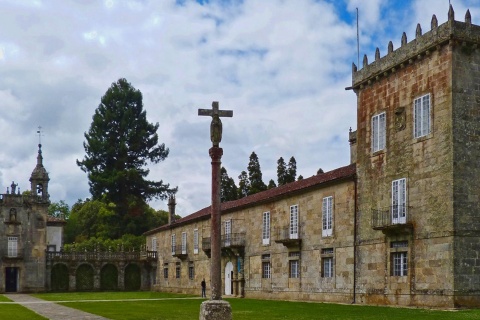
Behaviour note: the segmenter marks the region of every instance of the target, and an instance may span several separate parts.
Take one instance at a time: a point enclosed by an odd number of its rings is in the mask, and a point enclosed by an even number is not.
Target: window
[[[428,94],[418,98],[414,100],[414,138],[418,138],[429,134],[431,130],[430,117],[430,94]]]
[[[372,117],[372,152],[376,152],[384,149],[385,148],[386,140],[386,114],[384,111],[383,113],[376,115]]]
[[[225,220],[225,246],[228,247],[231,245],[231,238],[232,224],[231,220],[227,220],[226,222]]]
[[[188,273],[189,275],[189,279],[192,280],[194,279],[194,266],[193,262],[190,262],[189,265]]]
[[[176,236],[177,235],[173,234],[171,236],[171,251],[172,255],[175,255],[176,251]]]
[[[321,276],[325,278],[329,278],[334,276],[334,249],[332,248],[325,248],[321,250],[322,260],[321,272]]]
[[[177,262],[176,265],[175,275],[177,279],[179,279],[181,274],[181,266],[179,262]]]
[[[322,211],[322,236],[331,236],[332,234],[332,219],[333,197],[332,196],[323,198]]]
[[[292,278],[299,278],[300,276],[300,268],[299,270],[300,264],[300,252],[296,251],[297,252],[289,252],[289,277]]]
[[[169,274],[168,270],[169,272],[168,267],[168,263],[164,263],[163,272],[164,278],[167,279],[168,279],[168,272]]]
[[[290,207],[290,239],[298,239],[298,205],[294,205]]]
[[[391,264],[392,262],[392,275],[395,276],[407,276],[408,271],[407,260],[407,252],[392,252],[391,255],[392,259]]]
[[[153,237],[151,240],[151,246],[152,246],[151,250],[156,252],[157,250],[157,241],[156,237]]]
[[[392,181],[392,205],[391,209],[392,219],[392,224],[402,224],[406,223],[407,208],[406,205],[406,178],[396,180]]]
[[[289,277],[292,278],[299,278],[300,276],[299,264],[299,260],[290,260],[289,263]]]
[[[8,237],[8,257],[17,257],[18,253],[18,237]]]
[[[333,257],[326,257],[322,258],[322,277],[328,278],[333,277]]]
[[[265,245],[269,245],[270,243],[270,212],[264,212],[263,215],[262,235],[262,244]]]
[[[194,241],[194,254],[198,254],[199,250],[199,240],[198,229],[194,229],[193,237]]]
[[[182,236],[181,251],[182,254],[187,254],[187,234],[186,232],[182,232]]]
[[[271,269],[270,258],[270,254],[265,254],[263,255],[262,256],[262,278],[267,278],[265,279],[271,278]]]

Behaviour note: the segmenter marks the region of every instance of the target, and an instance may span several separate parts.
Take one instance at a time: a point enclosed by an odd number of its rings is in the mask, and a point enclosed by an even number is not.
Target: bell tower
[[[44,167],[43,164],[42,150],[41,149],[42,146],[39,142],[38,147],[37,164],[33,171],[29,180],[31,183],[31,194],[45,201],[49,201],[48,186],[49,178],[48,173]]]

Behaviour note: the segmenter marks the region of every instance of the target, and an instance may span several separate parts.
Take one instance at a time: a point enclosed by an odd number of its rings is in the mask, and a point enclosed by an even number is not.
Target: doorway
[[[225,295],[232,295],[233,293],[233,266],[232,262],[228,262],[226,265],[225,270]]]
[[[18,290],[18,268],[16,267],[6,267],[5,270],[5,275],[6,273],[5,280],[5,291],[8,292],[17,292]]]

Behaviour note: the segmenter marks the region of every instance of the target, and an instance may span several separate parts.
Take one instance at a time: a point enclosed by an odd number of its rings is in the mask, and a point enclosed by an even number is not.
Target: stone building
[[[395,50],[390,42],[385,56],[381,58],[379,48],[375,54],[375,61],[369,63],[365,55],[362,70],[353,65],[351,90],[357,94],[357,131],[350,133],[351,165],[237,200],[222,204],[222,264],[225,294],[258,298],[287,299],[448,308],[480,306],[480,168],[478,164],[480,145],[480,27],[471,23],[470,11],[466,13],[464,22],[455,21],[453,8],[449,7],[448,22],[439,26],[436,17],[432,17],[430,29],[424,33],[418,24],[415,39],[409,42],[404,34],[399,48]],[[154,290],[193,293],[200,293],[200,283],[203,278],[209,280],[210,220],[208,207],[183,218],[147,232],[147,245],[159,252]],[[173,216],[173,200],[170,205]]]
[[[48,191],[49,176],[43,164],[41,145],[39,145],[37,163],[30,177],[30,188],[29,192],[21,194],[17,184],[13,182],[5,194],[0,195],[0,280],[0,292],[29,292],[44,291],[46,282],[46,248],[60,248],[62,244],[63,228],[64,220],[48,217],[48,207],[50,203]]]

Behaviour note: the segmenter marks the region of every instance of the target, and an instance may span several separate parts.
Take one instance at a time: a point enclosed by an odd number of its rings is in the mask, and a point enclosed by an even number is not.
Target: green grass
[[[480,310],[447,311],[403,308],[332,304],[322,303],[296,302],[265,300],[241,299],[227,299],[232,307],[234,320],[246,320],[259,319],[278,320],[282,319],[297,320],[323,319],[334,320],[364,320],[368,319],[409,320],[413,319],[438,320],[463,320],[480,319]],[[100,293],[84,293],[36,294],[35,296],[44,299],[54,301],[78,301],[61,303],[64,305],[103,316],[112,319],[145,319],[155,320],[198,319],[202,299],[190,299],[193,296],[153,292],[104,292]],[[123,302],[114,301],[106,302],[79,302],[79,300],[116,300],[121,299],[132,300]],[[134,301],[131,299],[152,299],[149,301]]]
[[[45,318],[24,307],[17,304],[0,304],[0,319],[23,320],[45,320]],[[11,302],[11,300],[0,294],[0,302]]]

